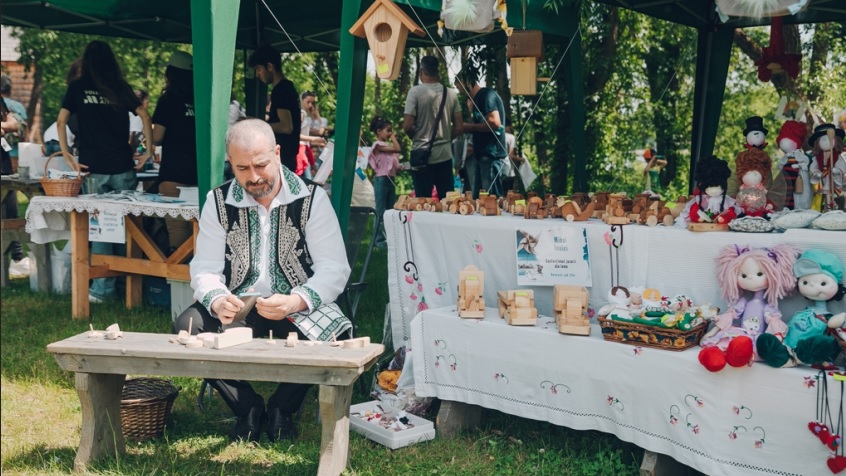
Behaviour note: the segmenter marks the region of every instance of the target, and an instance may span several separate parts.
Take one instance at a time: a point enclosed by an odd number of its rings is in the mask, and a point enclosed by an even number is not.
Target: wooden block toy
[[[458,213],[462,215],[470,215],[474,214],[476,209],[474,205],[474,201],[470,200],[471,201],[465,200],[458,205]]]
[[[688,230],[698,232],[728,231],[729,228],[727,223],[697,223],[689,222],[688,225]]]
[[[501,215],[500,210],[497,204],[497,197],[493,196],[487,196],[484,200],[482,205],[480,208],[480,213],[484,216],[492,216]]]
[[[400,195],[397,200],[397,201],[394,205],[393,209],[396,210],[407,210],[408,208],[408,203],[410,199],[411,198],[407,195]]]
[[[557,323],[560,333],[579,335],[590,335],[590,330],[589,319],[587,315],[589,296],[588,292],[585,287],[566,285],[555,285],[553,291],[553,304],[554,316]]]
[[[508,324],[517,326],[522,325],[536,325],[538,313],[535,307],[533,290],[510,290],[508,291],[498,291],[498,305],[501,317],[505,318]]]
[[[458,304],[457,306],[459,317],[464,318],[484,318],[485,305],[484,300],[484,273],[475,266],[469,265],[459,273],[458,294]]]
[[[251,342],[253,339],[252,329],[247,327],[240,328],[233,328],[227,329],[222,333],[215,336],[213,349],[221,349]]]
[[[365,347],[371,343],[370,337],[362,337],[358,338],[350,339],[342,341],[341,340],[343,349],[358,348]]]
[[[543,219],[547,217],[548,211],[544,206],[542,199],[536,196],[529,198],[528,202],[524,210],[524,218],[529,219]]]

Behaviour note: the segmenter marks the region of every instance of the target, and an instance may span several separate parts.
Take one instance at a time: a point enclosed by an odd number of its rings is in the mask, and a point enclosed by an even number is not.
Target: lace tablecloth
[[[123,215],[148,216],[181,218],[186,220],[199,219],[200,211],[199,206],[195,204],[179,203],[161,203],[149,201],[136,201],[112,200],[96,198],[92,195],[81,195],[77,197],[62,197],[40,196],[32,198],[26,212],[26,231],[29,232],[34,243],[47,243],[59,240],[66,240],[70,238],[68,213],[73,211],[90,213],[94,211],[113,213]]]

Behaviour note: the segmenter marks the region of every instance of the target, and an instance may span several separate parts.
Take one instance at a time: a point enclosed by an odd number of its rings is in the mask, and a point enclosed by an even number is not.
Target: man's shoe
[[[267,431],[268,437],[271,442],[282,440],[286,440],[295,439],[297,435],[297,430],[293,420],[293,414],[283,414],[278,407],[268,407],[268,426]]]
[[[230,440],[235,441],[252,441],[257,442],[260,438],[260,429],[262,420],[264,416],[265,409],[263,400],[259,397],[258,401],[250,410],[247,414],[238,417],[233,431],[230,435]]]
[[[20,262],[24,258],[23,249],[21,243],[17,241],[12,241],[9,248],[12,260],[16,262]]]

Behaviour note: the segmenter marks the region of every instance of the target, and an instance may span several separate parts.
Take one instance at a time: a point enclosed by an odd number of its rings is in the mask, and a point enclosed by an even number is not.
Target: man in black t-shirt
[[[292,82],[285,78],[281,70],[281,58],[279,52],[267,44],[256,49],[249,58],[248,65],[255,69],[256,76],[264,83],[272,86],[270,101],[270,108],[268,121],[275,135],[276,142],[281,148],[280,156],[283,165],[295,172],[297,168],[297,157],[301,124],[301,116],[299,96]]]

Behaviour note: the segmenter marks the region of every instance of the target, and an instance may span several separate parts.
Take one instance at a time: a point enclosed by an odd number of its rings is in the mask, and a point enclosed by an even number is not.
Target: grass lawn
[[[88,330],[88,321],[72,321],[70,296],[32,293],[27,280],[16,280],[0,294],[0,342],[2,377],[0,396],[2,426],[0,474],[7,475],[47,475],[71,473],[80,433],[81,415],[73,374],[62,371],[45,348],[47,344]],[[452,439],[439,439],[392,451],[353,432],[350,436],[350,463],[346,475],[525,475],[636,475],[643,451],[610,435],[589,431],[578,431],[487,410],[482,426]],[[292,443],[229,444],[226,436],[234,422],[218,395],[209,400],[203,413],[197,407],[200,379],[171,378],[182,390],[176,401],[164,437],[139,443],[127,442],[127,453],[102,460],[90,467],[91,474],[120,475],[311,475],[317,473],[321,429],[317,421],[317,388],[310,392],[303,416],[299,422],[301,438]],[[381,342],[383,314],[388,299],[386,252],[375,250],[368,275],[369,285],[359,307],[358,335],[368,335]],[[125,331],[170,333],[171,326],[170,311],[149,307],[127,311],[120,302],[92,305],[92,322],[99,330],[115,322]],[[356,384],[353,403],[369,400]],[[265,396],[272,392],[273,384],[261,383],[256,388]],[[363,376],[370,383],[372,375]]]

